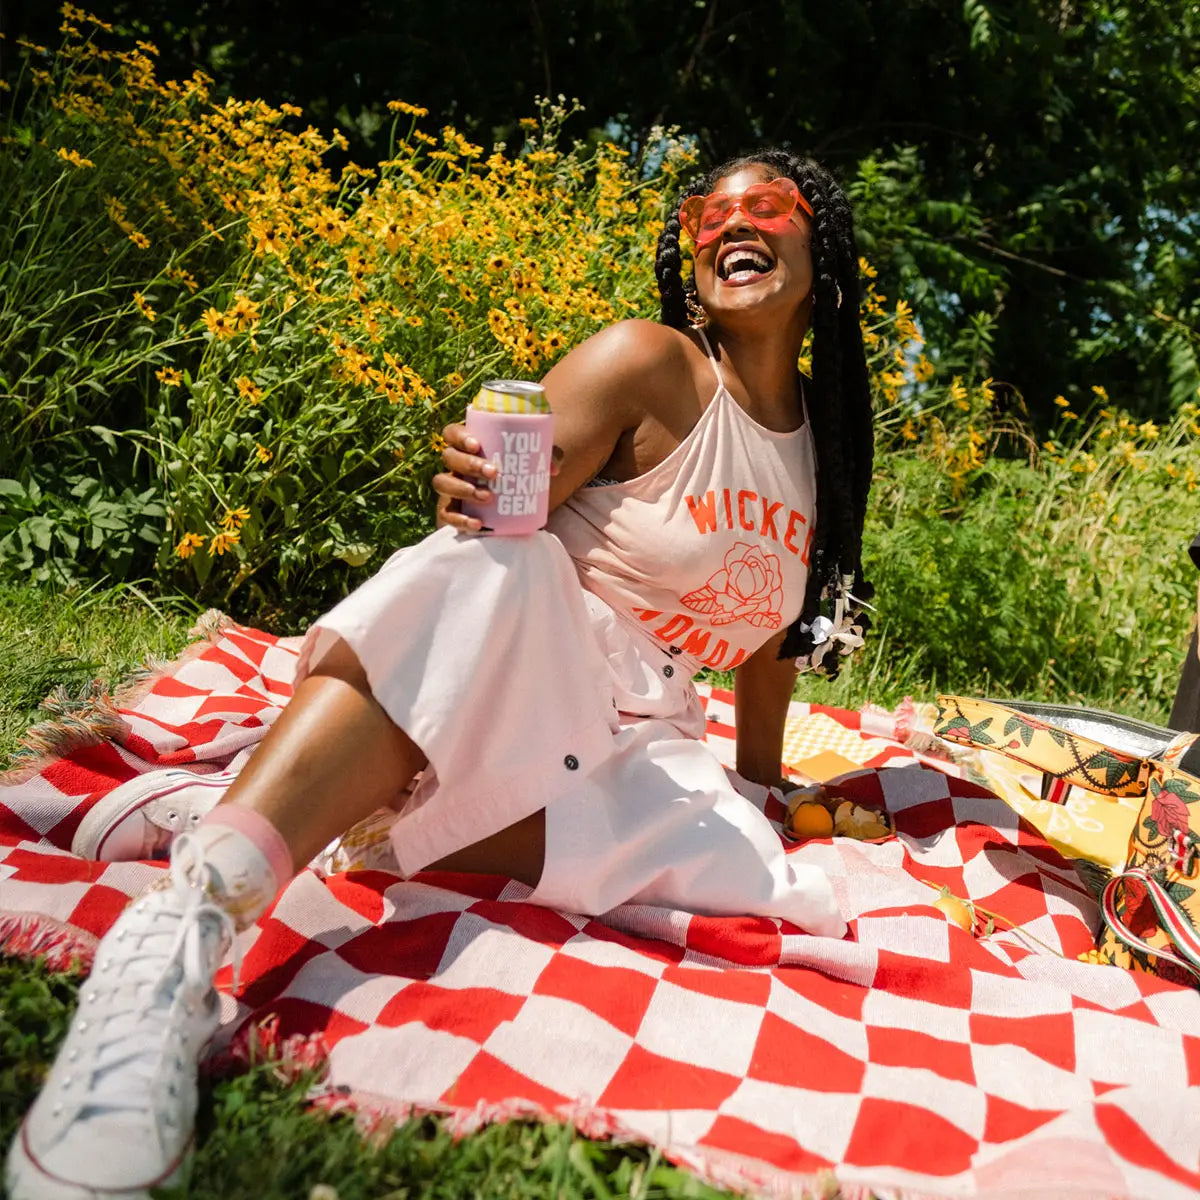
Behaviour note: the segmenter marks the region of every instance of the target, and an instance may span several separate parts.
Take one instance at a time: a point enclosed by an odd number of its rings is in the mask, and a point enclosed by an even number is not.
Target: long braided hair
[[[696,295],[693,278],[682,279],[678,207],[688,196],[708,194],[720,179],[748,167],[763,165],[774,176],[792,179],[813,209],[811,253],[813,262],[812,379],[805,392],[817,460],[817,513],[806,593],[800,615],[788,628],[779,658],[808,656],[822,639],[814,637],[812,627],[824,600],[843,598],[852,587],[856,600],[870,599],[871,590],[862,573],[862,534],[873,465],[873,438],[870,394],[860,322],[860,278],[852,215],[847,198],[832,176],[815,162],[776,148],[727,161],[695,180],[681,194],[658,239],[656,274],[661,297],[661,323],[681,330],[689,324],[688,300]],[[830,660],[822,665],[836,674],[837,647],[831,647]],[[865,615],[856,622],[865,629]]]

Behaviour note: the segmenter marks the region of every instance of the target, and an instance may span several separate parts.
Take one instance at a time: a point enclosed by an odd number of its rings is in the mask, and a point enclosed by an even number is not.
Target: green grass
[[[97,588],[67,592],[46,588],[0,583],[0,764],[16,749],[20,734],[33,722],[42,718],[37,706],[56,686],[77,694],[98,678],[111,689],[151,657],[171,659],[187,644],[187,631],[201,610],[185,597],[154,598],[136,583],[105,590]]]

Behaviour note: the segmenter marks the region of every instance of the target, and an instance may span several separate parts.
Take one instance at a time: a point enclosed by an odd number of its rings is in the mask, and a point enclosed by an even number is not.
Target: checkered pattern
[[[240,990],[223,970],[225,1016],[217,1056],[237,1058],[250,1034],[294,1058],[327,1057],[326,1104],[395,1115],[416,1108],[446,1112],[460,1130],[502,1117],[531,1113],[573,1120],[584,1132],[642,1138],[711,1178],[769,1195],[792,1196],[836,1178],[845,1193],[940,1197],[1193,1197],[1200,1183],[1200,995],[1152,977],[1075,960],[1091,944],[1096,908],[1070,866],[1007,807],[979,786],[931,768],[854,714],[796,705],[788,735],[803,741],[803,723],[821,717],[807,753],[832,750],[866,767],[843,785],[894,813],[899,836],[878,845],[839,839],[808,843],[793,852],[829,871],[853,931],[843,942],[815,937],[773,919],[704,917],[632,905],[595,920],[528,905],[528,888],[501,879],[428,873],[408,883],[383,870],[300,874],[243,940]],[[0,791],[0,935],[12,952],[87,952],[121,907],[160,867],[82,862],[65,849],[81,816],[100,794],[136,772],[172,762],[216,769],[259,739],[288,696],[297,645],[234,626],[156,681],[120,713],[128,726],[122,743],[85,746]],[[949,924],[929,902],[940,885],[996,916],[994,934],[975,936]],[[732,707],[727,693],[707,695],[710,741],[723,757],[732,753]],[[884,747],[865,758],[854,738]],[[842,730],[831,744],[826,720]]]

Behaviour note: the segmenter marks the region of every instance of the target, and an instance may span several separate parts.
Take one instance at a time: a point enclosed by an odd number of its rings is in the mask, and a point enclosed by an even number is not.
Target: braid
[[[681,226],[678,209],[691,194],[702,194],[702,180],[697,180],[680,194],[678,200],[669,213],[658,239],[655,269],[661,300],[661,323],[672,328],[684,329],[688,322],[686,303],[689,287],[684,284],[682,277],[682,257],[679,241]]]
[[[792,179],[813,209],[811,250],[813,263],[812,378],[805,395],[817,460],[817,518],[811,548],[807,587],[800,615],[788,628],[779,657],[803,656],[816,648],[809,627],[818,615],[821,601],[844,591],[843,579],[850,576],[857,598],[870,599],[871,589],[862,576],[862,535],[872,474],[874,449],[870,392],[860,322],[860,277],[851,208],[845,195],[832,176],[815,162],[778,149],[770,149],[721,164],[689,187],[680,198],[710,192],[718,180],[748,166],[761,165],[776,175]],[[662,302],[662,323],[681,329],[687,324],[686,297],[691,280],[681,280],[678,203],[669,215],[659,239],[656,270]]]

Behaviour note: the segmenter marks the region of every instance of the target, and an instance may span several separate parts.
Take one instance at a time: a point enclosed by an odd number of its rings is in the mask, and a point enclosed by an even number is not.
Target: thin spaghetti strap
[[[811,425],[807,408],[806,397],[807,390],[803,374],[799,374],[800,384],[800,394],[802,410],[802,415],[806,426],[811,430]]]
[[[724,388],[724,380],[718,363],[713,352],[706,334],[701,326],[695,326],[703,344],[707,356],[713,368],[716,378],[719,387]]]

